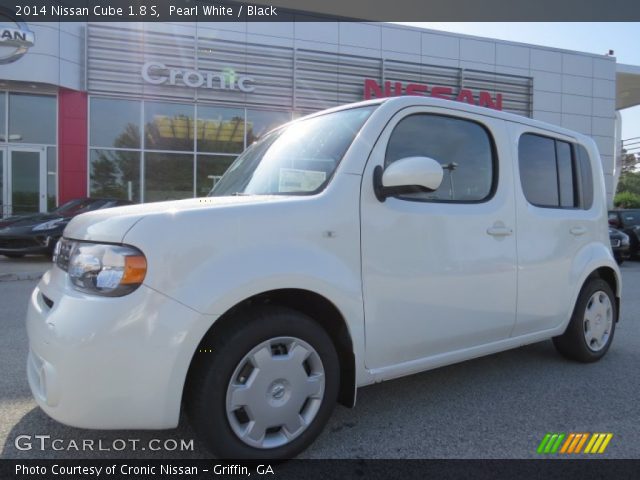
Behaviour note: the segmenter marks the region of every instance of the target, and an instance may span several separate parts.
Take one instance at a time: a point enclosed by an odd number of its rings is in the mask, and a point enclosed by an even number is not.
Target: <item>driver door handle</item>
[[[492,235],[490,236],[501,237],[508,236],[512,235],[513,231],[512,229],[506,227],[506,226],[498,224],[496,224],[487,229],[487,234]]]

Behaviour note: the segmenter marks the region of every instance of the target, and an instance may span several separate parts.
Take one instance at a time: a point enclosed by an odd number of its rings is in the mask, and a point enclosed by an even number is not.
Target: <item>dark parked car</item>
[[[618,264],[621,264],[630,257],[630,240],[628,235],[621,231],[611,227],[609,229],[609,234],[612,250],[615,258]]]
[[[65,227],[74,216],[94,210],[130,204],[128,201],[109,198],[82,198],[69,201],[51,212],[13,216],[0,219],[0,254],[13,258],[18,258],[28,254],[52,254],[53,250]]]
[[[609,225],[622,231],[629,236],[630,244],[630,252],[631,256],[640,256],[640,209],[621,209],[609,211]]]

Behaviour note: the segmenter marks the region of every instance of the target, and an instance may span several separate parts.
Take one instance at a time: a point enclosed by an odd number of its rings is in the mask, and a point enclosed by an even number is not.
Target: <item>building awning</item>
[[[640,66],[621,64],[616,64],[616,109],[619,110],[635,106],[640,104]]]

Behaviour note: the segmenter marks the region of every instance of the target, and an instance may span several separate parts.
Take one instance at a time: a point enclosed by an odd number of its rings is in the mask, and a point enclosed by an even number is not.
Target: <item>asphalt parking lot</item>
[[[602,458],[640,458],[640,262],[627,262],[622,266],[624,286],[622,310],[623,318],[618,326],[612,348],[600,363],[585,365],[567,361],[558,355],[549,341],[361,389],[355,409],[337,408],[323,434],[302,456],[312,458],[537,458],[536,448],[546,432],[612,432],[614,436]],[[194,435],[184,419],[178,429],[159,431],[88,431],[64,426],[48,418],[32,400],[26,380],[25,365],[27,342],[24,321],[27,300],[36,280],[0,281],[0,366],[0,458],[207,458],[207,451],[194,439],[192,451],[174,449],[183,439],[188,446]],[[72,446],[87,440],[93,440],[93,450],[78,450]],[[123,439],[128,447],[120,451]],[[54,438],[58,440],[55,451],[52,445]]]

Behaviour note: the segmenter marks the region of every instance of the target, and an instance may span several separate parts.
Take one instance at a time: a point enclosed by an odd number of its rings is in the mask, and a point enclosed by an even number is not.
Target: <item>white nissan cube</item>
[[[74,217],[57,246],[53,268],[45,274],[31,296],[26,320],[29,338],[28,381],[36,401],[47,414],[66,425],[97,429],[163,429],[175,427],[184,408],[195,430],[214,455],[227,458],[276,459],[295,457],[318,436],[337,402],[353,407],[358,387],[549,339],[563,356],[582,363],[600,360],[610,348],[619,316],[621,278],[609,244],[604,181],[598,151],[591,138],[555,126],[494,110],[438,99],[412,96],[369,101],[331,109],[294,121],[263,136],[235,161],[208,197],[100,210]]]

